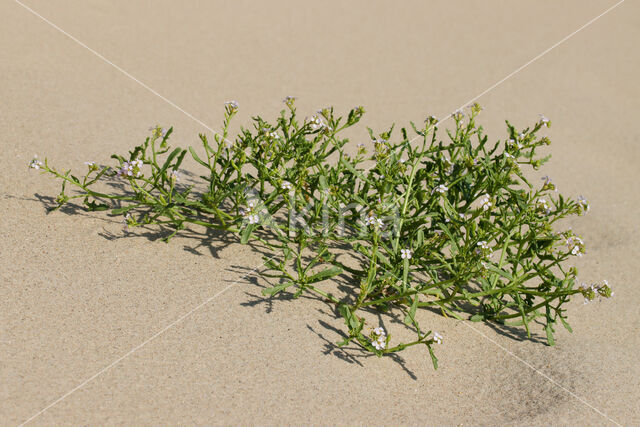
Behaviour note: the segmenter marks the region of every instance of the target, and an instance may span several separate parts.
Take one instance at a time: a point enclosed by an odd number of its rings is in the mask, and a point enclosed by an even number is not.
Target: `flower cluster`
[[[475,254],[483,258],[489,258],[493,253],[492,249],[491,249],[486,241],[478,241],[476,245]]]
[[[432,190],[432,192],[436,192],[440,194],[443,194],[447,192],[448,188],[447,186],[440,184],[442,185],[439,185]]]
[[[43,167],[43,163],[37,159],[37,155],[34,155],[34,158],[30,161],[29,165],[29,169],[30,168],[38,170],[42,168]]]
[[[123,162],[121,167],[116,176],[122,177],[129,178],[133,177],[138,178],[143,175],[141,169],[143,165],[143,161],[138,159],[138,160],[127,161]]]
[[[443,337],[439,333],[434,331],[432,341],[438,344],[442,344],[443,340]]]
[[[492,204],[491,199],[489,195],[485,193],[486,194],[481,195],[480,197],[480,201],[481,207],[483,211],[487,211],[492,208]]]
[[[538,198],[536,201],[536,210],[545,214],[548,215],[552,212],[545,198]]]
[[[385,330],[381,327],[377,327],[372,330],[370,337],[371,343],[375,348],[376,350],[381,351],[385,349],[388,341],[387,336]]]
[[[401,254],[401,258],[404,259],[411,259],[412,257],[412,251],[409,249],[402,249],[400,250]]]
[[[260,216],[258,211],[256,202],[254,200],[250,200],[247,204],[248,208],[247,210],[241,210],[241,215],[247,219],[249,224],[258,224],[260,221]]]
[[[169,180],[173,182],[176,182],[180,181],[181,174],[180,173],[178,170],[171,170],[168,175]]]
[[[309,120],[308,122],[311,129],[315,131],[316,130],[322,130],[327,126],[319,115],[313,115]]]
[[[577,198],[577,204],[579,208],[578,214],[582,214],[588,212],[590,209],[590,205],[586,198],[581,195]]]
[[[368,226],[372,226],[375,228],[381,229],[384,225],[384,223],[382,219],[377,217],[373,214],[371,214],[366,218],[365,223]]]
[[[584,241],[571,230],[568,230],[560,234],[565,238],[565,244],[570,254],[576,256],[581,257],[585,252],[585,248]]]
[[[592,301],[597,298],[611,298],[614,294],[614,293],[609,285],[607,280],[603,280],[601,284],[595,283],[588,285],[584,282],[579,288],[580,291],[585,298],[584,303],[586,304]]]

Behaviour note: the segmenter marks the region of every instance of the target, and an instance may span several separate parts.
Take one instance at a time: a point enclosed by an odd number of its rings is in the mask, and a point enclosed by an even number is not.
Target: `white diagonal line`
[[[462,104],[458,109],[462,109],[468,106],[512,77],[557,47],[562,44],[582,30],[586,28],[605,15],[623,3],[626,0],[620,0],[620,1],[606,10],[583,25],[579,28],[568,35],[516,69],[474,97]],[[437,122],[436,126],[452,117],[449,114],[448,116]],[[409,141],[409,143],[420,137],[418,136]]]
[[[463,324],[492,343],[517,360],[522,363],[547,380],[567,393],[574,398],[593,410],[594,411],[618,426],[622,427],[621,425],[606,414],[595,407],[582,398],[553,379],[546,374],[515,354],[511,351],[494,340],[476,328],[470,325],[466,321],[462,321]]]
[[[26,420],[21,425],[28,423],[78,390],[96,378],[109,370],[147,344],[209,303],[218,296],[225,292],[239,282],[236,281],[223,289],[171,323],[164,328],[105,367],[60,397]],[[13,0],[18,4],[86,49],[140,85],[210,131],[219,135],[219,133],[188,112],[159,93],[70,34],[65,31],[18,0]],[[463,108],[497,87],[534,62],[590,25],[625,1],[621,0],[611,7],[527,62],[461,106]],[[473,327],[463,322],[467,326],[548,380],[558,387],[562,389],[578,400],[615,424],[620,425],[605,414],[533,366]],[[440,120],[437,124],[449,119],[451,115]],[[262,264],[252,269],[253,273],[264,264]]]
[[[137,351],[173,327],[181,322],[225,292],[232,287],[239,283],[238,279],[224,288],[172,322],[159,331],[106,366],[96,373],[86,379],[75,387],[58,398],[20,424],[22,426],[30,422],[69,396],[112,368]],[[265,264],[269,260],[273,258],[273,256],[266,261],[253,269],[249,274],[253,273]]]
[[[18,0],[13,0],[18,4],[60,32],[65,35],[78,44],[86,49],[99,58],[119,71],[130,79],[134,81],[164,101],[190,118],[208,130],[217,135],[222,136],[221,134],[167,98],[117,65],[84,43],[32,9],[20,1]]]

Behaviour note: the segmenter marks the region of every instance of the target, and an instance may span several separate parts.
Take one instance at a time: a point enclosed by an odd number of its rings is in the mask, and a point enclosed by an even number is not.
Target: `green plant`
[[[584,254],[584,242],[570,230],[554,231],[553,225],[566,216],[583,214],[589,207],[585,198],[569,199],[556,192],[554,184],[547,177],[539,187],[529,181],[521,169],[526,166],[538,169],[549,157],[538,157],[538,150],[551,142],[538,132],[551,124],[544,117],[532,127],[519,131],[507,121],[507,141],[490,144],[476,120],[481,107],[473,104],[467,117],[461,110],[453,114],[455,128],[446,131],[447,143],[437,138],[439,122],[431,116],[420,126],[411,123],[414,139],[404,127],[395,136],[393,127],[379,134],[368,128],[370,142],[349,149],[342,132],[358,123],[364,113],[363,107],[352,109],[346,117],[335,117],[333,108],[325,108],[309,119],[299,120],[293,98],[284,99],[287,107],[273,124],[254,117],[252,129],[243,128],[237,137],[229,140],[229,125],[239,106],[234,101],[226,104],[222,132],[209,137],[200,134],[200,148],[169,148],[168,141],[173,129],[152,128],[152,135],[126,155],[112,155],[117,167],[100,166],[88,161],[88,171],[81,179],[34,159],[30,165],[63,180],[55,209],[76,198],[90,211],[111,209],[112,215],[124,215],[128,227],[160,223],[173,228],[173,235],[191,224],[234,232],[242,243],[258,242],[273,253],[264,259],[267,270],[261,274],[273,285],[263,290],[265,297],[291,291],[295,298],[308,291],[335,305],[345,322],[349,335],[339,346],[354,342],[379,356],[417,345],[425,345],[436,367],[432,344],[443,341],[439,333],[423,330],[416,318],[417,309],[434,306],[446,316],[524,326],[528,334],[534,320],[543,324],[549,344],[554,345],[554,328],[559,320],[568,330],[565,305],[574,294],[582,294],[587,301],[613,295],[608,284],[575,287],[577,269],[564,266],[567,258]],[[381,326],[365,332],[367,312],[402,312],[405,324],[417,335],[412,342],[394,342]],[[181,184],[179,170],[188,151],[202,171],[203,192],[196,194],[193,185]],[[95,187],[106,178],[119,178],[129,187],[124,192],[97,191]],[[340,277],[346,284],[341,292],[326,289]],[[73,186],[76,191],[67,194],[67,186]]]

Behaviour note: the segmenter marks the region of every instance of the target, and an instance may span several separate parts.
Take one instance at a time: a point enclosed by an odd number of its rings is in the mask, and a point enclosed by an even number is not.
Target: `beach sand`
[[[316,424],[575,425],[640,425],[640,326],[638,274],[640,153],[638,148],[640,5],[628,0],[543,55],[539,56],[615,4],[611,1],[490,1],[478,2],[192,2],[26,1],[26,5],[55,25],[57,29],[14,1],[0,3],[0,105],[0,219],[0,424],[68,425],[213,424]],[[224,102],[235,98],[241,106],[236,124],[248,125],[252,115],[276,116],[286,95],[295,95],[301,116],[330,105],[343,112],[362,104],[368,112],[353,137],[367,140],[366,125],[382,131],[393,122],[402,127],[431,114],[441,118],[477,96],[484,109],[480,119],[491,139],[505,139],[505,119],[522,128],[537,121],[541,112],[551,119],[552,160],[539,173],[551,176],[563,194],[588,197],[592,211],[568,223],[586,241],[587,255],[575,262],[585,283],[607,279],[616,293],[614,299],[586,305],[577,297],[568,307],[573,334],[559,329],[556,347],[547,346],[539,328],[529,340],[520,331],[458,321],[430,312],[421,313],[421,324],[440,332],[446,339],[436,350],[441,366],[435,372],[424,348],[409,349],[393,357],[369,357],[356,349],[340,350],[334,346],[345,329],[326,304],[312,298],[264,300],[259,293],[263,283],[254,270],[262,264],[260,253],[197,229],[164,245],[156,229],[122,231],[121,219],[70,207],[47,216],[44,206],[59,190],[58,183],[26,167],[34,153],[60,168],[84,169],[83,161],[107,163],[112,152],[125,152],[145,138],[149,125],[174,126],[173,145],[197,144],[197,133],[220,127]]]

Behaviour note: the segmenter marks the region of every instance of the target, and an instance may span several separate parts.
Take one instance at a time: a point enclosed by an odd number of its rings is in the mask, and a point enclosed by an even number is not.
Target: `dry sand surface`
[[[640,168],[638,118],[640,111],[640,4],[628,0],[483,95],[481,120],[491,137],[504,138],[504,118],[523,128],[542,113],[551,118],[552,161],[544,168],[564,194],[586,196],[592,203],[591,213],[570,222],[587,244],[588,255],[578,261],[582,281],[609,280],[615,291],[614,299],[584,306],[578,297],[568,308],[574,334],[560,330],[556,347],[546,346],[540,334],[528,341],[518,332],[475,323],[467,324],[426,312],[421,321],[446,337],[437,350],[441,367],[434,372],[424,348],[409,349],[395,358],[367,357],[356,349],[337,350],[343,325],[322,302],[312,299],[265,301],[260,295],[261,281],[252,271],[262,260],[251,248],[194,232],[164,244],[152,228],[123,235],[121,219],[70,209],[45,215],[46,198],[57,195],[58,183],[25,167],[35,152],[60,167],[84,168],[83,161],[107,162],[112,152],[124,152],[144,138],[150,125],[175,126],[173,144],[195,144],[197,133],[220,126],[223,102],[235,98],[240,104],[239,124],[255,114],[275,116],[285,95],[296,95],[303,116],[330,104],[342,111],[359,104],[366,106],[365,124],[376,128],[422,120],[428,113],[442,117],[487,89],[615,4],[611,1],[529,1],[313,2],[25,1],[29,7],[122,69],[111,65],[14,1],[0,2],[0,189],[0,284],[0,424],[76,425],[151,424],[316,424],[575,425],[640,425],[640,321],[637,280],[640,235],[638,225]],[[363,125],[357,138],[367,138]]]

